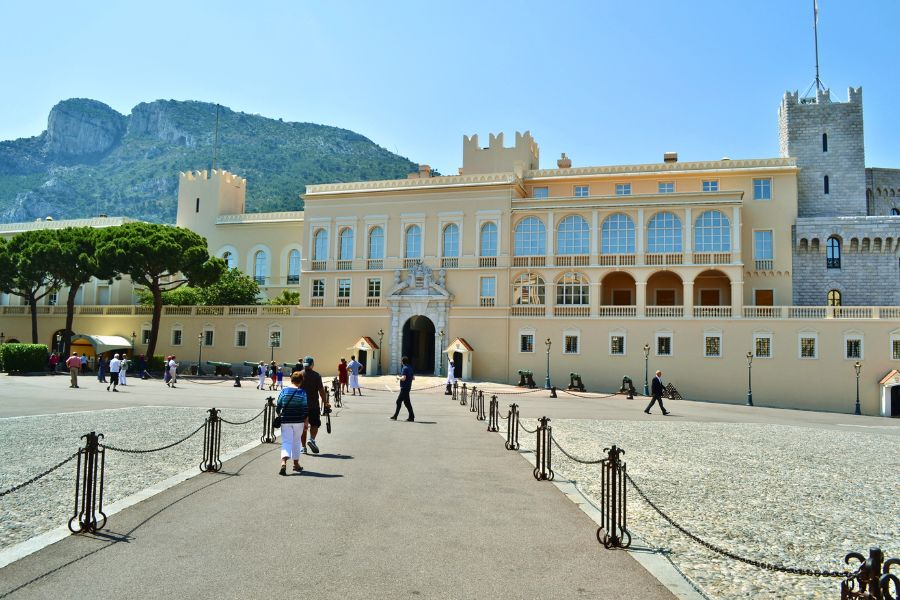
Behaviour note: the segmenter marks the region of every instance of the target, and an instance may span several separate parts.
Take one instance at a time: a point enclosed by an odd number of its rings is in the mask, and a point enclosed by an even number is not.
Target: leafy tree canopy
[[[268,303],[272,305],[299,305],[300,296],[299,292],[288,290],[283,290],[281,294],[274,298],[270,299]]]

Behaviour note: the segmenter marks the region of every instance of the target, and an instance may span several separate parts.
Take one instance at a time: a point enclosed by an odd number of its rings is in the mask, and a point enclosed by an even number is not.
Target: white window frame
[[[753,246],[752,250],[753,254],[753,261],[770,260],[775,261],[775,241],[774,230],[770,228],[762,228],[758,229],[754,228],[752,231],[751,238]],[[756,233],[758,232],[769,232],[771,235],[771,258],[757,258],[757,246]]]
[[[327,286],[324,278],[318,277],[311,280],[310,289],[310,298],[312,299],[325,298]],[[321,281],[321,294],[317,295],[316,290],[316,283]]]
[[[235,326],[233,342],[235,348],[246,348],[248,345],[248,328],[246,324],[239,324]],[[239,344],[239,335],[240,331],[244,333],[244,345]]]
[[[207,348],[209,347],[213,347],[215,343],[215,328],[211,325],[204,325],[202,329],[201,333],[203,337],[202,342],[203,347]],[[212,343],[207,343],[208,338]],[[207,338],[208,333],[211,337]]]
[[[381,298],[382,292],[381,279],[383,278],[377,277],[370,277],[366,279],[366,298]],[[371,295],[372,289],[372,283],[377,281],[377,287],[378,295]]]
[[[770,332],[755,332],[753,335],[753,358],[755,359],[768,360],[774,358],[774,334]],[[756,340],[758,339],[768,339],[769,343],[769,355],[767,356],[758,355]]]
[[[806,331],[798,333],[798,338],[797,355],[800,360],[817,360],[819,357],[819,340],[817,332]],[[803,339],[810,339],[814,340],[814,356],[803,357]]]
[[[184,343],[184,330],[182,324],[173,324],[170,330],[170,341],[172,346],[182,346]],[[178,343],[175,343],[175,333],[176,331],[180,332],[179,337],[180,338]]]
[[[479,276],[479,285],[478,289],[479,293],[479,298],[493,298],[496,303],[497,291],[497,278],[494,274],[489,276]],[[493,294],[489,296],[482,295],[483,287],[483,281],[489,279],[493,279]]]
[[[495,258],[500,255],[501,251],[500,224],[497,219],[493,218],[479,218],[477,222],[477,241],[478,257]],[[492,255],[485,255],[482,245],[482,228],[488,223],[493,224],[496,230],[496,236],[495,253]]]
[[[674,341],[674,334],[670,331],[657,331],[654,336],[654,356],[659,357],[673,357],[675,348]],[[659,339],[668,337],[670,341],[669,344],[669,354],[659,354]]]
[[[584,198],[590,196],[590,185],[575,185],[573,189],[573,196],[577,198]]]
[[[620,330],[610,331],[608,335],[608,356],[622,357],[627,355],[627,332]],[[613,338],[617,337],[622,338],[622,352],[618,353],[613,352],[612,344]]]
[[[341,277],[335,279],[335,304],[337,304],[340,299],[346,298],[348,303],[352,297],[352,286],[353,288],[352,278],[348,277]],[[341,293],[342,288],[340,283],[344,281],[348,283],[347,290],[347,295],[342,297]]]
[[[615,183],[614,189],[616,196],[628,196],[632,195],[632,183],[628,182]]]
[[[662,194],[675,193],[676,189],[675,182],[673,181],[658,181],[658,194]],[[671,186],[671,189],[664,189],[664,186]]]
[[[758,178],[752,178],[752,185],[753,189],[752,193],[752,197],[754,201],[758,201],[767,202],[772,200],[773,192],[773,181],[771,177],[762,177]],[[758,181],[768,181],[768,198],[757,197],[757,185],[756,185]]]
[[[425,213],[406,213],[401,215],[399,233],[399,243],[400,255],[403,259],[407,259],[407,232],[410,227],[414,225],[419,226],[420,238],[420,253],[419,257],[408,257],[413,259],[424,260],[430,255],[426,251],[428,247],[427,243],[425,221]]]
[[[281,326],[273,324],[268,327],[266,339],[266,347],[270,348],[274,346],[270,346],[273,332],[278,334],[277,338],[278,342],[273,348],[281,348],[283,344],[283,332]]]
[[[524,328],[519,330],[518,335],[518,353],[523,354],[535,354],[536,329],[531,328]],[[522,350],[522,337],[527,335],[532,337],[531,343],[531,352]]]
[[[715,192],[719,191],[719,179],[708,179],[701,181],[701,191],[706,193]]]
[[[889,360],[900,361],[900,350],[895,356],[894,351],[894,346],[895,342],[900,343],[900,329],[894,331],[890,333],[889,339],[888,356]]]
[[[718,359],[724,357],[723,338],[723,333],[719,330],[703,331],[702,350],[702,354],[703,358],[713,358]],[[707,349],[707,338],[719,338],[718,347],[719,353],[715,355],[708,354]]]
[[[145,345],[145,346],[149,344],[150,335],[152,330],[152,325],[149,323],[142,323],[140,331],[141,331],[140,335],[141,345]]]
[[[566,329],[562,334],[561,343],[562,355],[580,355],[582,350],[581,341],[581,331],[578,329]],[[567,351],[566,344],[566,339],[573,336],[575,339],[576,350],[573,352]]]
[[[846,332],[843,338],[843,357],[845,360],[860,361],[864,360],[865,350],[864,335],[860,332],[856,331]],[[859,341],[859,347],[860,355],[857,357],[853,357],[847,356],[847,341],[855,340]]]
[[[544,199],[549,198],[549,186],[533,186],[532,189],[532,197],[538,199]]]

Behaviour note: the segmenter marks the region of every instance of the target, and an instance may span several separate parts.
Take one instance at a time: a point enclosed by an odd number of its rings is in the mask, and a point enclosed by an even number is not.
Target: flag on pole
[[[818,7],[817,0],[814,0],[814,25],[818,25]]]

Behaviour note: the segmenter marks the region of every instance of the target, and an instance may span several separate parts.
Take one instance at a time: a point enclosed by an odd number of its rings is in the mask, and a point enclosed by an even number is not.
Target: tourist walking
[[[171,358],[171,356],[166,356],[163,362],[163,376],[164,382],[168,387],[170,384],[171,379],[168,365]]]
[[[80,359],[80,370],[82,374],[86,373],[87,371],[87,366],[88,360],[85,353],[82,353],[82,355]]]
[[[351,355],[351,361],[348,366],[349,374],[349,386],[352,391],[352,395],[357,395],[357,391],[359,391],[359,395],[362,396],[359,380],[359,374],[362,367],[361,363],[357,361],[355,355]]]
[[[117,352],[111,361],[109,366],[110,370],[110,382],[107,387],[107,391],[110,391],[111,386],[113,392],[118,392],[117,387],[119,383],[119,374],[121,367],[121,361]]]
[[[69,370],[70,374],[70,388],[78,388],[78,375],[81,368],[81,362],[76,352],[73,352],[71,356],[67,360],[65,364]]]
[[[663,415],[668,415],[669,413],[664,407],[662,398],[665,388],[661,378],[662,374],[661,370],[657,370],[651,385],[651,393],[652,399],[650,403],[644,411],[645,413],[650,414],[650,411],[654,403],[658,402]]]
[[[260,361],[257,367],[258,382],[257,389],[265,392],[266,367],[264,361]]]
[[[277,367],[277,387],[280,391],[284,389],[283,383],[284,371],[283,367]]]
[[[127,354],[123,353],[121,358],[121,362],[119,374],[119,384],[123,386],[127,386],[126,379],[127,370],[130,366],[131,361],[127,360]]]
[[[99,355],[97,359],[97,377],[99,382],[103,383],[107,383],[106,378],[106,374],[108,367],[108,363],[103,356],[104,355]]]
[[[49,358],[49,365],[51,373],[55,373],[60,359],[54,351]]]
[[[346,359],[342,357],[338,366],[338,373],[339,389],[341,393],[346,393],[348,384],[348,365]],[[353,359],[353,356],[350,357]]]
[[[277,383],[277,374],[278,368],[276,362],[273,360],[270,364],[268,370],[268,374],[271,381],[269,385],[269,390],[271,391],[276,389]]]
[[[414,379],[413,369],[409,364],[409,357],[403,356],[401,360],[402,366],[401,373],[398,378],[400,383],[400,391],[396,401],[396,409],[394,415],[389,418],[396,421],[400,411],[401,405],[405,405],[408,412],[407,422],[413,422],[415,418],[411,403],[410,394],[412,382]]]
[[[303,383],[308,405],[308,419],[302,435],[302,442],[315,454],[320,453],[316,441],[316,435],[321,426],[320,405],[320,399],[326,413],[330,413],[331,409],[320,374],[314,370],[314,358],[307,355],[304,359]]]
[[[167,370],[169,377],[169,382],[166,384],[170,386],[168,387],[174,388],[177,380],[177,369],[179,365],[175,360],[176,356],[175,355],[171,355],[167,364]]]
[[[291,376],[292,387],[285,388],[279,394],[276,405],[276,411],[281,417],[281,434],[282,442],[280,475],[286,475],[287,459],[292,459],[294,472],[303,471],[298,462],[303,450],[302,437],[308,417],[308,403],[303,385],[304,373],[296,370]]]
[[[147,366],[145,357],[144,355],[140,355],[138,363],[138,368],[140,377],[142,380],[147,379],[146,366]]]

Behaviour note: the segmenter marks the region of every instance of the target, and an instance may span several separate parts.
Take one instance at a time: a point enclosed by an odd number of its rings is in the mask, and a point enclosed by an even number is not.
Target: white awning
[[[86,340],[90,342],[94,348],[96,353],[99,354],[114,350],[118,350],[127,349],[132,350],[132,344],[130,340],[120,336],[108,336],[80,334],[76,334],[72,336],[72,341],[81,340]]]

